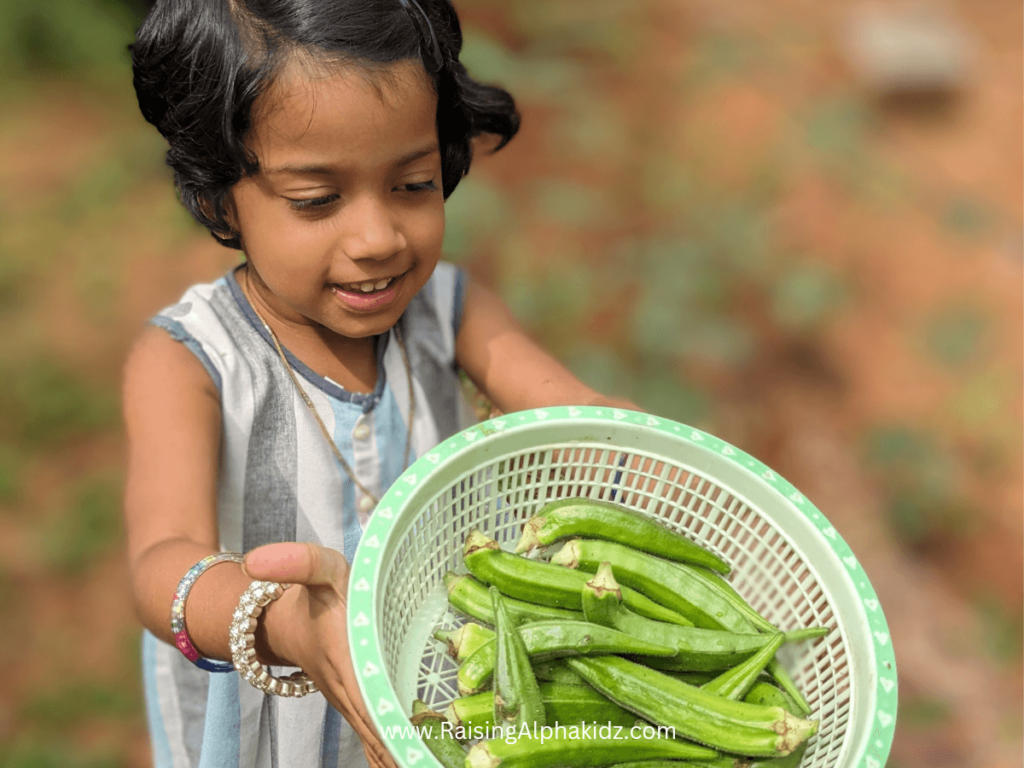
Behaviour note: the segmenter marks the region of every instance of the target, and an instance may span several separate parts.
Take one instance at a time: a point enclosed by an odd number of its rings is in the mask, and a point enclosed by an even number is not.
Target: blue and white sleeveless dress
[[[162,311],[152,320],[195,353],[221,392],[223,430],[218,487],[218,522],[222,550],[245,552],[264,544],[285,541],[309,541],[339,550],[351,562],[371,506],[340,466],[282,363],[270,337],[245,298],[232,272],[215,282],[191,287],[178,303]],[[155,768],[360,768],[367,763],[357,735],[319,693],[296,699],[264,695],[234,673],[208,673],[192,665],[178,650],[143,631],[143,673]],[[363,485],[378,498],[401,474],[407,431],[410,384],[393,329],[376,339],[379,378],[372,394],[350,393],[289,355],[289,360],[341,453]],[[462,393],[454,363],[454,343],[462,312],[465,273],[442,262],[399,320],[411,365],[415,404],[410,462],[474,420]],[[272,674],[284,674],[291,670],[274,668]]]

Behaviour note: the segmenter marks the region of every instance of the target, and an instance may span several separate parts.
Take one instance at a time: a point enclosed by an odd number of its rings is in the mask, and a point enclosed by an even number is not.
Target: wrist
[[[281,597],[265,606],[257,621],[254,632],[257,657],[264,665],[301,666],[297,659],[301,657],[296,636],[298,628],[302,626],[298,618],[298,604],[303,588],[300,584],[284,591]]]

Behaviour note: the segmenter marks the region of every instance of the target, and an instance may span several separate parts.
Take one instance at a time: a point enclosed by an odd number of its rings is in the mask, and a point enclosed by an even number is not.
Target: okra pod
[[[777,632],[765,646],[742,663],[724,672],[713,680],[700,686],[702,690],[733,700],[739,700],[743,698],[763,671],[765,667],[774,657],[777,650],[783,643],[785,638],[783,633]]]
[[[553,768],[600,768],[629,760],[642,759],[662,759],[691,760],[710,759],[718,756],[715,751],[698,745],[673,739],[609,738],[593,737],[573,738],[569,736],[552,738],[517,738],[511,744],[505,739],[492,739],[481,742],[470,749],[465,762],[465,768]]]
[[[704,566],[727,574],[731,568],[723,559],[704,547],[671,530],[651,516],[612,503],[584,498],[555,500],[542,508],[536,516],[528,520],[516,548],[516,553],[521,554],[536,547],[549,545],[557,541],[577,536],[587,538],[629,543],[634,548],[671,560]]]
[[[663,674],[677,679],[694,686],[699,687],[713,679],[717,676],[717,672],[711,671],[681,671],[661,670]]]
[[[425,703],[417,699],[413,704],[413,714],[410,720],[413,726],[417,727],[421,738],[429,749],[445,768],[465,768],[466,750],[449,732],[451,730],[442,726],[448,722],[443,714],[432,711]]]
[[[581,589],[589,576],[549,563],[532,560],[502,551],[496,541],[475,529],[467,535],[464,550],[464,562],[471,573],[486,584],[497,586],[503,595],[554,607],[581,610]],[[623,589],[623,601],[637,613],[657,620],[688,625],[689,621],[680,617],[678,613],[631,589]]]
[[[641,617],[630,611],[619,599],[619,589],[612,566],[605,560],[599,567],[597,572],[585,585],[580,598],[588,620],[610,626],[629,635],[662,645],[676,647],[679,652],[674,656],[645,662],[650,666],[663,670],[686,671],[719,671],[731,668],[751,657],[771,641],[769,636],[754,632],[738,633],[709,629],[671,625]]]
[[[506,612],[502,595],[493,585],[489,590],[496,621],[493,711],[495,723],[516,728],[525,725],[532,728],[534,724],[542,725],[546,724],[545,710],[538,684],[533,672],[528,654],[522,638]]]
[[[554,621],[530,623],[519,627],[518,632],[532,661],[581,655],[618,653],[651,657],[667,657],[676,654],[676,648],[657,644],[633,637],[614,629],[585,622],[568,622]],[[467,658],[459,668],[457,676],[459,693],[463,695],[477,693],[489,682],[494,670],[496,647],[492,641],[483,645]]]
[[[636,717],[589,686],[541,682],[539,688],[548,724],[568,725],[585,722],[627,727],[633,724]],[[460,725],[466,733],[476,732],[480,733],[489,727],[493,727],[494,693],[490,690],[473,695],[455,699],[445,711],[445,716],[457,729]]]
[[[779,707],[767,707],[726,699],[669,677],[651,669],[616,656],[566,659],[566,663],[592,686],[626,709],[655,724],[675,728],[676,734],[723,751],[742,755],[776,757],[788,754],[817,731],[817,722],[799,719]]]
[[[446,643],[449,655],[457,661],[462,662],[481,645],[493,639],[495,635],[494,631],[481,625],[471,622],[451,630],[437,630],[434,634],[435,639]]]
[[[456,574],[450,571],[445,574],[444,579],[450,603],[456,610],[494,627],[493,609],[486,585],[471,575],[467,574]],[[516,599],[506,595],[506,607],[510,615],[517,624],[533,621],[560,619],[584,620],[581,612],[547,606]]]
[[[569,685],[586,686],[585,681],[574,672],[564,665],[560,659],[552,659],[548,660],[532,660],[535,674],[538,680]]]
[[[779,706],[795,715],[799,715],[800,709],[795,701],[784,691],[775,685],[764,680],[756,680],[742,699],[747,702],[769,706]]]
[[[751,632],[755,630],[749,619],[725,598],[720,591],[709,587],[705,581],[689,577],[687,572],[680,565],[615,542],[585,539],[577,539],[569,542],[551,559],[551,563],[592,573],[605,561],[611,562],[619,584],[633,589],[686,618],[696,627],[737,632]]]
[[[811,713],[811,709],[806,699],[799,690],[792,678],[778,659],[773,659],[765,668],[775,680],[779,687],[789,695],[796,704],[801,713],[806,715]]]
[[[746,616],[757,630],[770,634],[778,631],[774,625],[762,616],[720,575],[706,568],[677,563],[678,567],[688,572],[691,577],[702,582],[710,589],[717,589],[720,595]],[[811,713],[810,707],[790,676],[777,660],[771,660],[766,668],[778,682],[797,703],[802,713],[806,715]],[[824,636],[830,631],[824,627],[813,627],[785,632],[785,642],[794,642]]]
[[[744,697],[744,701],[751,703],[781,707],[792,714],[797,715],[799,710],[794,701],[783,691],[770,683],[758,680]],[[737,760],[735,768],[796,768],[802,759],[808,746],[808,742],[803,742],[789,755],[775,758],[757,759],[750,761],[742,761]]]
[[[713,570],[683,563],[675,564],[687,573],[690,579],[700,582],[710,591],[717,592],[719,596],[747,618],[751,625],[757,630],[771,634],[779,630],[773,624],[766,619],[744,599],[728,581]]]

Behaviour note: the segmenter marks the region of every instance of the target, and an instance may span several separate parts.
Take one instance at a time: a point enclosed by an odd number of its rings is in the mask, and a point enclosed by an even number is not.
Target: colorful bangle
[[[215,661],[201,657],[192,643],[187,631],[185,619],[185,604],[189,593],[196,580],[209,568],[221,562],[243,563],[243,554],[226,552],[207,556],[193,566],[180,581],[173,598],[171,612],[171,628],[177,647],[187,659],[201,669],[211,672],[234,672],[234,665],[229,662]]]
[[[290,585],[270,582],[254,581],[243,594],[233,616],[229,634],[233,662],[241,677],[263,693],[292,697],[300,697],[319,691],[316,685],[301,669],[281,678],[273,677],[256,657],[254,632],[257,625],[257,619],[267,604],[279,598]]]

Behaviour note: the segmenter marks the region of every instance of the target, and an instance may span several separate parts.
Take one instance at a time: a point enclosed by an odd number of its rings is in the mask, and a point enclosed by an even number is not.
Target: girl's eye
[[[328,205],[338,199],[339,195],[334,194],[314,198],[302,199],[296,199],[286,198],[293,209],[301,211],[314,209]]]
[[[436,191],[437,187],[433,180],[428,180],[430,181],[405,184],[400,187],[401,191],[413,192]]]

